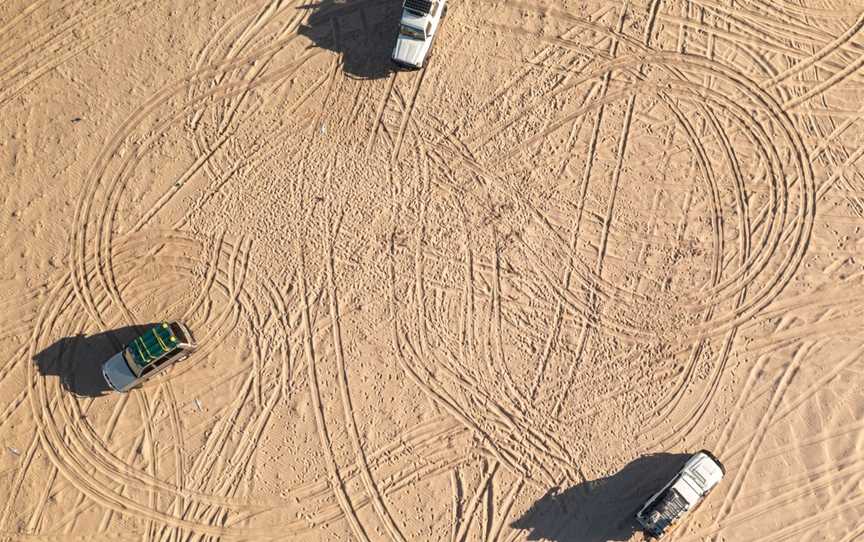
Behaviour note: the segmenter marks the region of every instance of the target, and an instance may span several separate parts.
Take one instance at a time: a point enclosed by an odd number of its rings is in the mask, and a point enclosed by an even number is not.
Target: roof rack
[[[164,322],[149,329],[139,337],[134,340],[128,345],[137,366],[142,369],[146,367],[166,353],[176,348],[178,341],[167,322]]]

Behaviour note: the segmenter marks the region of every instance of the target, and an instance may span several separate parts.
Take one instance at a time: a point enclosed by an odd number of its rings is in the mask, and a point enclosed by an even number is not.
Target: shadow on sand
[[[511,526],[517,529],[530,530],[528,540],[547,540],[557,542],[597,542],[628,541],[640,529],[634,517],[636,512],[653,493],[657,491],[675,475],[689,458],[687,454],[664,454],[645,455],[633,461],[618,472],[608,477],[583,483],[560,492],[558,487],[552,489]]]
[[[109,391],[101,372],[102,364],[126,345],[154,324],[147,324],[138,326],[130,326],[92,335],[78,335],[64,338],[59,340],[35,356],[34,361],[40,373],[44,376],[58,376],[64,389],[76,395],[86,397],[97,397]]]
[[[298,8],[311,11],[305,24],[300,27],[299,33],[309,38],[317,46],[340,54],[344,71],[347,75],[362,79],[376,79],[388,77],[394,70],[390,57],[397,36],[402,4],[401,0],[321,0],[303,5]]]

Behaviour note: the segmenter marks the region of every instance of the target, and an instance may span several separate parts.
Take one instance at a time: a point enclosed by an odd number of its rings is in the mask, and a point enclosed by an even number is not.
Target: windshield
[[[400,34],[403,36],[414,39],[425,40],[425,34],[423,30],[408,25],[402,24],[400,27]]]
[[[123,358],[132,373],[137,376],[139,375],[138,367],[134,360],[133,354],[129,347],[125,347],[123,351]]]

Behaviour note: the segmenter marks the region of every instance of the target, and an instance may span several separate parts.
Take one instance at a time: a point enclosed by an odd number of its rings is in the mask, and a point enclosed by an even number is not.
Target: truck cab
[[[422,68],[427,57],[441,20],[447,9],[446,0],[404,0],[397,41],[392,54],[392,61],[401,68],[414,69]]]
[[[707,450],[703,450],[693,455],[685,464],[676,476],[646,502],[636,515],[637,520],[649,536],[659,538],[669,531],[688,511],[694,509],[721,480],[726,472],[722,463]]]

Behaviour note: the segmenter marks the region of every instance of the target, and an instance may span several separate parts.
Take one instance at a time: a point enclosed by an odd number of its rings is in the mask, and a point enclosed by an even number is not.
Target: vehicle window
[[[167,353],[153,364],[160,367],[167,364],[169,361],[177,359],[184,351],[182,348],[176,348],[171,351]]]
[[[427,25],[426,33],[427,35],[431,35],[432,31],[432,24],[430,21]]]
[[[123,358],[129,369],[133,374],[138,375],[138,368],[134,360],[131,350],[128,347],[123,350]]]
[[[184,343],[189,342],[189,339],[178,325],[171,323],[171,329],[172,333],[179,341]]]
[[[165,354],[159,358],[153,361],[148,367],[157,368],[163,365],[167,359],[169,359],[171,355],[171,353],[167,353]]]
[[[408,25],[400,25],[400,34],[408,38],[424,40],[426,36],[425,35],[422,29],[419,29]]]

